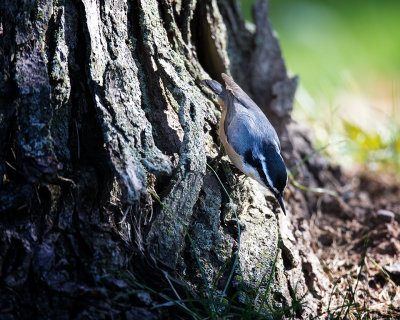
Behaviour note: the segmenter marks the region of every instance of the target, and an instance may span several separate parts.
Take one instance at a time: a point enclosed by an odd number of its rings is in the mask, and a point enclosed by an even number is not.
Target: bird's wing
[[[275,130],[265,115],[257,105],[230,77],[223,73],[221,75],[225,82],[226,88],[225,104],[227,107],[227,113],[225,121],[225,133],[230,123],[236,116],[236,114],[248,113],[254,124],[252,128],[249,128],[250,135],[264,137],[269,137],[276,146],[280,153],[281,148],[279,139]]]
[[[249,150],[256,153],[258,152],[262,153],[265,145],[271,143],[277,148],[278,154],[280,151],[280,144],[279,139],[275,130],[262,111],[247,108],[231,94],[228,90],[225,105],[227,105],[227,111],[224,126],[225,134],[229,142],[237,153],[242,155]]]
[[[236,153],[243,156],[247,151],[253,151],[258,148],[259,143],[262,138],[262,133],[258,130],[255,119],[250,113],[240,112],[233,116],[229,121],[225,121],[225,132],[228,142],[232,147]]]

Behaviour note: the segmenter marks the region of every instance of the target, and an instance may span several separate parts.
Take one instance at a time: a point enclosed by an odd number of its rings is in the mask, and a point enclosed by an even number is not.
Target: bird
[[[261,185],[270,190],[277,200],[285,216],[286,212],[283,200],[283,193],[286,186],[288,177],[286,167],[283,159],[281,155],[281,145],[276,131],[266,116],[254,101],[226,74],[222,72],[221,76],[225,83],[225,87],[215,80],[203,80],[203,84],[207,85],[217,96],[217,99],[222,109],[222,113],[219,125],[219,137],[230,160],[241,172],[259,182]]]

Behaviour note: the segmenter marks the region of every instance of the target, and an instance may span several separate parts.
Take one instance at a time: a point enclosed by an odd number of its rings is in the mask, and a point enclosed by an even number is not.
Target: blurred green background
[[[297,92],[294,118],[300,121],[309,123],[313,129],[316,147],[328,145],[327,151],[333,160],[349,168],[360,167],[370,170],[380,170],[400,176],[400,11],[400,0],[355,0],[351,1],[339,0],[270,0],[270,20],[278,35],[286,63],[291,73],[300,76],[300,86]],[[251,21],[251,8],[254,0],[240,0],[246,20]]]

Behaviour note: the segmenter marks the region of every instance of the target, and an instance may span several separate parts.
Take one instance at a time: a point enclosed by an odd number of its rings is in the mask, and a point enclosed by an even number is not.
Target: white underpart
[[[268,189],[268,188],[263,182],[257,171],[257,170],[253,169],[255,168],[251,166],[245,163],[244,163],[243,167],[244,171],[245,174],[255,180],[263,186],[263,187]]]

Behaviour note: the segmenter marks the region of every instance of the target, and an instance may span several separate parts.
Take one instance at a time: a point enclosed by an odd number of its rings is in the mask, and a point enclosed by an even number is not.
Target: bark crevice
[[[221,110],[200,81],[205,78],[220,79],[221,71],[231,74],[275,122],[280,134],[284,158],[291,169],[313,148],[306,132],[289,118],[298,79],[288,78],[278,43],[266,18],[269,9],[264,1],[258,5],[255,15],[256,30],[246,27],[236,1],[171,1],[141,0],[125,1],[83,0],[75,2],[59,0],[26,1],[19,5],[8,0],[0,12],[0,137],[0,233],[3,240],[0,244],[1,310],[6,310],[11,317],[41,317],[44,309],[49,318],[92,318],[102,313],[112,315],[115,319],[171,317],[175,311],[155,311],[152,306],[165,302],[142,289],[142,284],[174,296],[167,277],[184,297],[187,287],[194,297],[205,297],[204,283],[194,253],[196,249],[208,284],[217,283],[215,294],[221,295],[237,254],[239,264],[227,294],[236,294],[239,305],[259,288],[261,297],[268,288],[262,281],[272,271],[274,256],[278,256],[268,298],[271,305],[279,308],[291,306],[293,293],[302,296],[311,284],[321,297],[327,286],[318,261],[310,247],[310,234],[304,219],[316,202],[315,195],[302,193],[290,186],[290,196],[286,199],[288,212],[304,212],[292,221],[277,214],[275,199],[253,181],[244,177],[225,157],[213,166],[231,196],[226,195],[214,174],[205,165],[218,154],[217,128]],[[337,179],[327,162],[318,157],[299,169],[298,179],[315,185]],[[303,318],[317,309],[318,301],[308,295],[312,311],[295,311]],[[190,246],[185,229],[188,229],[197,249]],[[160,196],[163,206],[152,197],[149,191]],[[279,236],[283,246],[277,247]],[[238,223],[242,232],[239,240]]]

